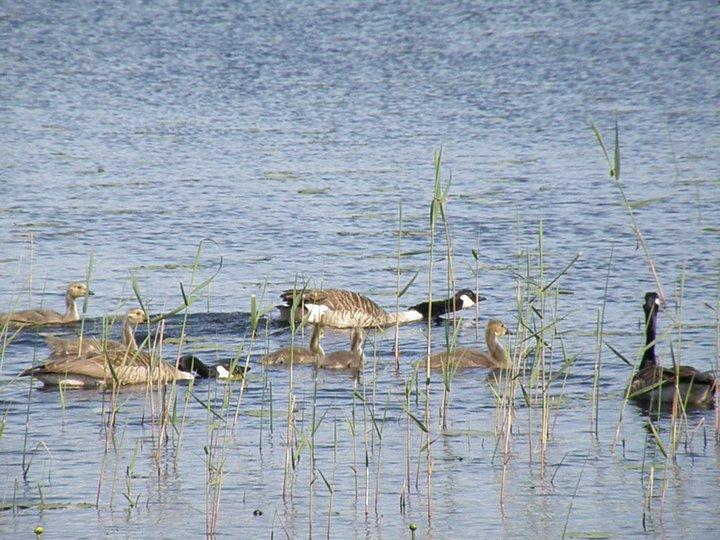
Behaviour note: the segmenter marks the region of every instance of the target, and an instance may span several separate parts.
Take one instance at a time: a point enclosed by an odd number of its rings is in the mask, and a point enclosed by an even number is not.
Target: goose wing
[[[702,372],[690,366],[679,366],[677,369],[673,368],[663,368],[662,375],[663,384],[675,384],[676,381],[682,384],[693,384],[698,385],[702,384],[712,386],[716,385],[716,379],[712,373]]]
[[[54,310],[46,309],[30,309],[28,310],[23,310],[0,315],[0,321],[18,324],[47,324],[55,322],[61,322],[63,316]]]
[[[305,290],[289,290],[282,293],[280,298],[290,306],[296,297],[300,295],[300,306],[308,310],[311,316],[311,322],[315,322],[312,317],[319,317],[326,325],[342,328],[382,326],[387,323],[388,314],[376,303],[364,295],[351,291],[339,289],[307,289]]]
[[[29,368],[21,372],[18,376],[36,376],[48,374],[71,374],[101,380],[105,380],[112,376],[105,366],[104,359],[98,355],[92,355],[90,356],[81,356],[75,357],[54,359],[52,355],[49,361],[41,365]]]

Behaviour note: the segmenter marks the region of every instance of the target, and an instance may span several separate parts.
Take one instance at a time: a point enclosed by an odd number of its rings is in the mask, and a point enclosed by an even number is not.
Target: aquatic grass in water
[[[248,523],[251,531],[292,536],[344,535],[349,530],[364,530],[370,535],[386,529],[443,534],[450,515],[462,530],[485,530],[494,519],[510,534],[518,504],[555,502],[543,530],[574,537],[600,537],[605,533],[576,525],[587,513],[588,489],[608,489],[605,478],[630,473],[626,484],[611,487],[629,490],[644,509],[648,530],[658,530],[675,495],[674,480],[693,471],[686,457],[706,450],[706,426],[679,403],[670,415],[648,418],[641,442],[632,431],[637,422],[621,421],[622,451],[609,460],[602,456],[610,441],[607,417],[612,417],[620,389],[604,391],[603,382],[610,363],[600,356],[606,337],[605,310],[612,285],[613,250],[609,255],[602,299],[597,309],[594,346],[579,353],[567,304],[573,299],[570,283],[580,255],[548,249],[549,226],[541,220],[526,238],[518,216],[513,271],[513,335],[507,338],[511,369],[481,375],[451,370],[428,373],[426,361],[432,346],[452,349],[468,329],[459,311],[440,325],[394,327],[392,337],[374,331],[366,346],[367,364],[361,379],[293,367],[286,374],[262,370],[246,385],[202,381],[98,393],[102,402],[101,425],[107,463],[100,473],[95,512],[103,515],[109,507],[128,512],[128,527],[134,520],[163,519],[163,509],[173,504],[173,492],[199,476],[200,492],[181,491],[181,498],[195,500],[187,515],[205,517],[205,534],[225,534],[229,523]],[[481,263],[479,250],[459,250],[451,236],[446,211],[452,202],[448,188],[432,191],[434,227],[425,256],[436,286],[441,277],[450,292],[455,288],[454,270],[467,261],[475,266],[474,278],[505,271]],[[192,343],[191,304],[211,297],[207,288],[198,292],[193,278],[178,288],[179,306],[148,324],[144,347],[158,359],[166,352],[175,359]],[[304,324],[281,328],[268,319],[264,285],[258,299],[250,297],[249,320],[234,346],[237,362],[255,362],[271,330],[294,344]],[[28,432],[28,478],[43,507],[54,490],[50,453]],[[403,277],[403,208],[399,208],[395,298],[396,309],[416,277]],[[674,318],[680,326],[666,325],[660,338],[679,356],[688,334],[681,322],[686,308],[681,300]],[[468,478],[484,491],[482,516],[460,516],[469,501],[452,501],[447,488],[466,498]],[[589,412],[590,436],[583,441],[565,422],[587,425]],[[237,518],[249,504],[261,512],[248,521]],[[138,302],[147,306],[141,282],[132,283]],[[74,406],[79,393],[60,393],[68,408]],[[426,354],[413,366],[409,360],[423,348]],[[213,336],[203,336],[203,347],[212,348]],[[103,322],[102,334],[110,334],[110,321]],[[439,264],[434,255],[441,252],[447,266]],[[624,529],[612,524],[610,536]]]

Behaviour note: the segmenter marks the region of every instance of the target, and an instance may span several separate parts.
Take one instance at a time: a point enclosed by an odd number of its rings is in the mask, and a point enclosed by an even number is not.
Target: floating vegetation
[[[267,171],[262,173],[264,179],[269,180],[274,180],[278,181],[281,180],[290,181],[299,180],[300,176],[296,174],[291,171]]]
[[[327,186],[328,187],[310,188],[303,188],[298,190],[298,194],[305,195],[316,195],[329,193],[331,191],[331,187]]]

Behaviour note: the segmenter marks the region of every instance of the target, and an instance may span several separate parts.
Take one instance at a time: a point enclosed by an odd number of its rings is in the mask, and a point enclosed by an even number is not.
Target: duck
[[[498,337],[511,334],[506,324],[498,319],[490,319],[486,326],[485,336],[488,352],[467,348],[459,348],[448,354],[447,351],[430,355],[430,369],[441,369],[445,364],[457,368],[479,368],[506,369],[512,366],[506,357],[505,350]]]
[[[119,349],[106,349],[77,356],[59,355],[51,355],[45,363],[25,369],[18,376],[28,376],[38,379],[46,386],[79,387],[107,387],[144,384],[165,384],[173,381],[190,380],[195,378],[195,374],[180,369],[161,360],[157,361],[151,355],[144,352]]]
[[[640,364],[629,385],[627,393],[628,397],[641,404],[649,406],[654,404],[662,406],[672,406],[679,389],[679,398],[686,406],[693,407],[706,408],[712,404],[717,388],[716,379],[712,373],[704,372],[690,366],[677,366],[673,368],[664,368],[658,365],[655,353],[657,314],[661,307],[661,298],[656,292],[647,292],[645,296],[643,307],[646,329],[645,346]]]
[[[318,359],[316,363],[316,367],[324,369],[361,371],[364,365],[365,359],[363,351],[363,346],[365,337],[365,333],[362,327],[356,327],[351,331],[350,351],[336,351]]]
[[[83,297],[95,295],[84,283],[78,282],[71,282],[67,287],[65,296],[66,300],[66,310],[64,314],[49,309],[37,308],[0,314],[0,325],[8,324],[13,325],[30,325],[34,326],[47,325],[57,325],[74,323],[80,320],[80,316],[77,309],[76,300]]]
[[[291,363],[295,365],[304,364],[316,364],[319,358],[324,357],[324,352],[320,344],[320,340],[322,336],[322,325],[318,323],[314,323],[309,348],[303,347],[287,347],[272,352],[264,356],[262,360],[262,364],[268,366],[289,366]]]
[[[79,355],[102,351],[104,349],[123,349],[132,351],[136,351],[138,348],[135,336],[135,331],[138,325],[147,321],[146,313],[142,309],[134,308],[128,311],[126,315],[122,333],[122,341],[106,340],[95,338],[86,338],[82,340],[71,340],[59,338],[55,336],[47,336],[46,341],[51,350],[53,355]]]
[[[177,366],[180,371],[193,374],[194,378],[207,379],[213,378],[225,380],[240,380],[244,378],[245,373],[251,369],[250,366],[245,366],[236,362],[237,361],[219,363],[210,367],[194,354],[188,354],[180,357]]]
[[[390,326],[400,323],[406,323],[424,320],[431,316],[434,320],[447,313],[471,307],[485,298],[469,289],[462,289],[450,298],[416,304],[407,310],[399,312],[387,312],[369,298],[359,293],[342,289],[291,289],[283,292],[280,296],[284,303],[277,306],[280,312],[280,320],[289,321],[293,303],[298,296],[299,300],[296,318],[301,319],[307,316],[310,323],[319,322],[328,327],[343,329],[359,327],[368,328],[372,327],[379,328]]]

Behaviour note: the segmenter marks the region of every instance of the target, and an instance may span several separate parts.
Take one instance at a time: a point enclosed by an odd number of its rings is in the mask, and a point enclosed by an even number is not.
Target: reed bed
[[[433,372],[429,356],[441,349],[452,352],[473,330],[477,342],[486,307],[478,303],[474,313],[456,312],[439,324],[430,319],[411,334],[400,327],[372,332],[365,346],[367,362],[359,377],[290,364],[287,371],[263,369],[257,361],[280,336],[292,345],[303,342],[306,324],[294,322],[300,299],[293,301],[289,327],[278,330],[272,320],[267,281],[251,300],[245,333],[231,355],[233,364],[253,368],[244,384],[195,381],[128,389],[118,385],[103,391],[63,391],[56,393],[63,423],[73,421],[68,411],[77,399],[90,396],[99,408],[95,420],[101,446],[96,470],[87,472],[97,479],[94,501],[87,501],[96,513],[124,511],[128,522],[143,512],[162,519],[165,505],[180,504],[167,490],[187,477],[201,477],[202,492],[185,493],[192,516],[203,515],[206,536],[238,532],[226,528],[234,513],[247,512],[269,536],[335,537],[345,535],[353,523],[373,537],[389,526],[410,536],[432,536],[448,518],[448,478],[462,484],[466,471],[491,473],[496,503],[491,515],[505,524],[517,507],[516,489],[536,490],[523,500],[536,501],[548,495],[563,496],[547,529],[564,537],[591,533],[573,529],[577,514],[588,511],[584,490],[596,461],[639,479],[634,491],[642,504],[642,527],[647,531],[662,530],[662,521],[687,455],[717,447],[720,440],[719,412],[699,416],[678,400],[670,411],[651,410],[643,417],[644,441],[632,440],[635,422],[628,422],[628,410],[634,406],[626,389],[607,390],[602,383],[610,361],[637,365],[643,348],[621,352],[607,341],[607,308],[616,246],[611,246],[597,300],[591,352],[578,350],[573,343],[577,333],[571,322],[573,292],[568,286],[584,255],[548,251],[546,223],[538,221],[531,236],[518,214],[516,222],[514,259],[507,269],[512,289],[503,317],[512,329],[506,349],[511,368],[487,372],[460,371],[449,364]],[[420,265],[404,255],[404,217],[401,203],[397,215],[394,305],[397,310],[419,274],[428,276],[426,297],[432,302],[440,274],[448,296],[458,288],[457,264],[470,264],[477,291],[486,279],[480,242],[469,254],[453,243],[449,209],[453,203],[451,178],[444,179],[441,147],[434,159],[434,180],[427,219],[427,260]],[[178,304],[147,323],[140,348],[175,363],[193,345],[192,305],[205,300],[210,305],[212,276],[198,283],[203,244],[199,244],[187,288],[181,283]],[[33,384],[28,384],[20,474],[1,489],[4,507],[22,513],[23,497],[33,500],[33,508],[46,509],[48,488],[52,489],[54,449],[31,431],[37,392]],[[658,290],[663,295],[655,262],[620,180],[620,148],[617,124],[612,157],[598,128],[591,124]],[[670,347],[678,365],[684,348],[684,276],[677,285],[675,313],[661,340]],[[563,423],[574,409],[579,409],[588,434],[571,441]],[[20,334],[6,324],[0,330],[0,373],[5,373],[5,354]],[[712,311],[716,338],[715,370],[720,369],[720,279]],[[128,280],[137,303],[150,312],[142,285],[134,275]],[[478,393],[482,412],[470,411],[465,393],[472,384]],[[109,339],[117,325],[112,317],[99,323],[103,339]],[[85,334],[88,304],[86,298],[79,330]],[[0,419],[0,442],[8,421],[7,408]],[[311,285],[298,275],[292,285],[299,290]],[[41,360],[41,346],[36,340],[32,360]],[[92,281],[93,257],[89,259],[85,280]],[[330,338],[332,343],[344,342],[346,334],[338,333]],[[210,348],[223,351],[224,343],[210,343]],[[582,391],[570,380],[583,379]],[[408,345],[402,339],[409,334],[415,341]],[[482,516],[465,521],[474,525]],[[574,464],[569,475],[562,468]]]

